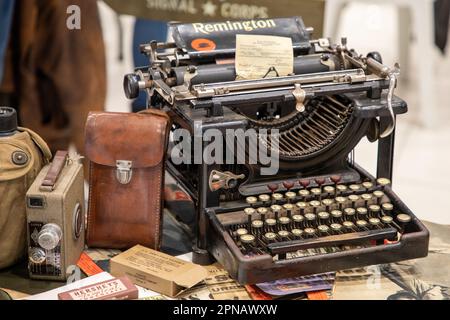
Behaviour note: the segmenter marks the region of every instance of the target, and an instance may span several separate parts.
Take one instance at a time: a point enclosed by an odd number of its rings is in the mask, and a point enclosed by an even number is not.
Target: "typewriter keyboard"
[[[399,234],[403,233],[411,219],[409,215],[398,211],[384,191],[390,180],[383,178],[351,184],[340,184],[340,176],[334,176],[327,178],[321,178],[313,180],[301,180],[297,183],[289,182],[284,182],[284,193],[277,192],[278,185],[268,185],[269,193],[246,197],[247,208],[239,212],[240,221],[227,224],[226,229],[244,255],[271,254],[275,260],[287,259],[310,255],[321,254],[351,249],[355,247],[381,245],[387,242],[398,240]],[[293,186],[297,185],[295,192]]]

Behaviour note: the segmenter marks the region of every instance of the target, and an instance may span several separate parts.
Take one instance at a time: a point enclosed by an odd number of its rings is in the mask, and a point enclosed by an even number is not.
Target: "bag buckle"
[[[116,160],[116,177],[120,184],[127,184],[131,181],[132,175],[132,161],[124,160]]]

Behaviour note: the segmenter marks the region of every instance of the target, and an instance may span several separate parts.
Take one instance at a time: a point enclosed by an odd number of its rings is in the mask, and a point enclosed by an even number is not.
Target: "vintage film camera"
[[[28,251],[29,255],[28,266],[30,278],[50,280],[64,280],[74,271],[70,267],[76,265],[84,248],[85,231],[84,224],[85,212],[83,167],[78,156],[69,157],[67,151],[57,151],[52,163],[44,167],[29,189],[26,195],[28,235]]]
[[[135,73],[124,76],[124,87],[127,97],[134,99],[142,89],[148,94],[148,108],[162,108],[172,116],[174,131],[181,128],[190,132],[193,140],[211,129],[256,129],[257,141],[264,141],[270,150],[279,156],[279,171],[274,175],[262,175],[265,163],[231,163],[226,161],[174,163],[169,150],[167,169],[193,199],[197,208],[196,239],[194,261],[208,264],[210,255],[216,259],[241,283],[257,283],[271,280],[415,258],[427,256],[429,232],[392,190],[391,185],[396,116],[408,112],[406,103],[394,95],[399,68],[384,66],[380,53],[372,52],[364,56],[349,48],[346,39],[335,45],[325,38],[311,40],[312,30],[305,27],[300,17],[223,22],[217,23],[172,24],[169,30],[175,42],[142,44],[141,51],[150,58],[149,66],[136,69]],[[292,39],[294,73],[286,76],[271,75],[255,80],[236,80],[235,56],[236,34],[255,34],[288,37]],[[372,142],[379,141],[376,178],[355,163],[352,150],[365,135]],[[277,136],[267,139],[267,130]],[[246,151],[252,145],[246,140]],[[192,159],[198,156],[192,148]]]

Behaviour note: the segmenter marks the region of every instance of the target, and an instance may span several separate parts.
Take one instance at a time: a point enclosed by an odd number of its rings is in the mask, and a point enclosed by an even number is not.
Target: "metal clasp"
[[[117,160],[116,163],[116,177],[120,184],[127,184],[131,181],[132,175],[132,161],[124,160]]]

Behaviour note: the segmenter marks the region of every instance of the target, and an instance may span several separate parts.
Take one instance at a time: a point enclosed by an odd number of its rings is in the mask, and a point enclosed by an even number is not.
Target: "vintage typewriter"
[[[336,45],[324,38],[313,40],[311,28],[306,28],[300,17],[201,24],[170,24],[170,33],[174,42],[162,43],[152,42],[141,45],[141,51],[149,57],[150,64],[124,77],[124,89],[128,98],[136,98],[141,90],[147,93],[147,107],[167,110],[173,121],[173,132],[181,128],[192,134],[187,139],[201,139],[209,128],[224,132],[228,129],[255,129],[257,139],[265,140],[268,149],[278,156],[279,169],[275,175],[264,175],[260,173],[267,164],[251,162],[216,161],[194,160],[202,151],[192,149],[187,163],[173,161],[173,143],[167,162],[167,169],[192,198],[196,206],[196,243],[194,247],[194,261],[205,264],[215,257],[240,283],[257,283],[271,280],[415,258],[427,256],[429,232],[392,190],[391,186],[396,116],[407,112],[407,104],[393,94],[399,72],[398,65],[392,68],[385,66],[379,53],[373,51],[364,57],[348,47],[345,39]],[[263,78],[251,80],[236,80],[235,60],[236,34],[272,35],[292,38],[294,58],[294,73],[279,77],[272,72]],[[352,155],[356,145],[365,136],[372,142],[378,142],[377,172],[375,177],[356,164]],[[251,139],[245,139],[248,148]]]

